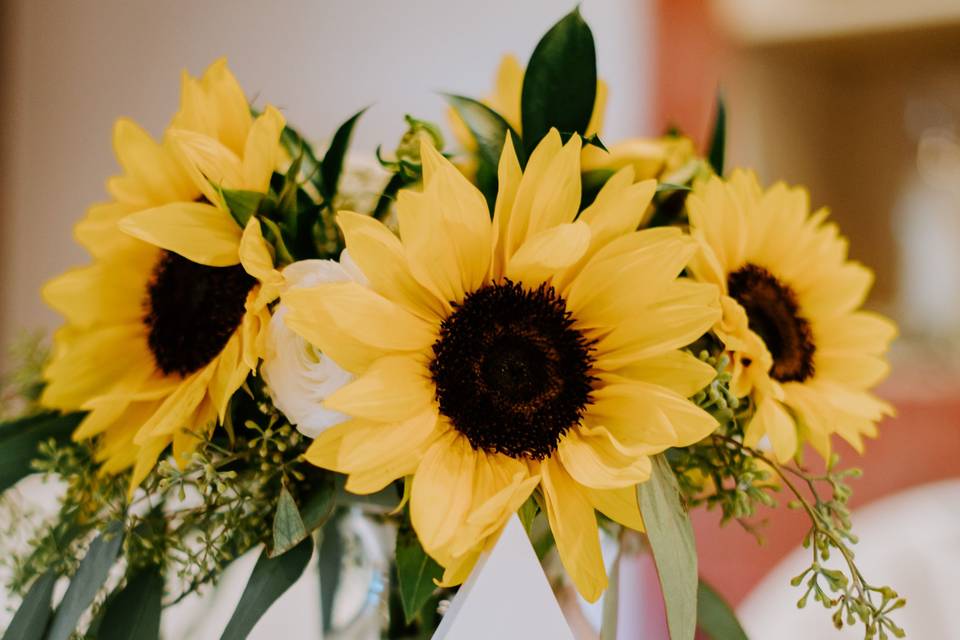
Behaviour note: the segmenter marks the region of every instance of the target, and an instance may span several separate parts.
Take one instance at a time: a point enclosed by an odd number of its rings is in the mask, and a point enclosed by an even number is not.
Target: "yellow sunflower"
[[[779,183],[764,192],[752,172],[736,171],[726,180],[715,177],[700,183],[687,201],[691,232],[703,249],[689,267],[698,280],[716,284],[722,291],[723,317],[715,329],[733,355],[734,389],[739,397],[751,396],[757,410],[746,430],[745,441],[752,447],[766,434],[779,461],[793,458],[803,441],[808,441],[826,458],[831,452],[830,434],[836,433],[862,452],[862,436],[876,436],[876,422],[893,409],[868,391],[889,373],[884,355],[897,330],[893,323],[878,314],[860,310],[872,283],[873,273],[862,265],[847,259],[848,244],[833,223],[825,223],[827,210],[810,213],[808,192]]]
[[[223,61],[218,61],[199,80],[184,74],[181,107],[170,129],[159,144],[130,120],[119,120],[114,129],[114,148],[123,173],[107,182],[112,202],[93,206],[76,228],[76,239],[93,255],[93,265],[72,270],[52,280],[42,289],[45,301],[65,316],[66,324],[55,334],[53,358],[46,369],[42,403],[55,409],[89,412],[74,434],[76,440],[97,437],[96,456],[105,472],[114,473],[134,466],[131,491],[142,481],[169,443],[180,460],[198,444],[195,434],[213,427],[224,414],[229,398],[256,366],[262,350],[262,330],[269,319],[267,303],[277,295],[280,277],[273,269],[272,257],[255,218],[243,230],[227,210],[215,186],[265,191],[281,153],[279,139],[284,119],[272,106],[254,120],[242,91]]]
[[[635,182],[630,166],[616,173],[579,217],[581,140],[574,135],[565,146],[555,129],[535,148],[523,173],[509,138],[499,165],[499,191],[492,220],[482,194],[430,145],[423,144],[424,191],[402,191],[398,198],[399,239],[375,219],[345,211],[338,218],[351,257],[370,283],[326,283],[283,293],[287,325],[358,378],[330,395],[324,405],[351,418],[318,436],[305,456],[312,464],[349,474],[347,489],[358,494],[376,491],[398,478],[410,476],[410,519],[426,551],[446,567],[445,584],[464,580],[486,541],[493,540],[508,518],[536,490],[551,525],[561,557],[579,591],[593,602],[608,584],[598,542],[596,510],[629,527],[642,528],[634,486],[650,477],[650,455],[699,440],[715,429],[715,420],[686,399],[713,379],[713,369],[679,349],[697,339],[720,317],[717,288],[678,277],[697,247],[677,229],[635,230],[655,190],[655,181]]]
[[[670,135],[657,138],[634,138],[607,145],[608,151],[589,145],[582,149],[582,171],[606,170],[615,171],[627,166],[633,166],[635,180],[657,178],[664,181],[681,183],[708,170],[707,165],[698,160],[693,141],[686,137]],[[500,114],[515,131],[521,134],[521,98],[524,75],[524,68],[513,54],[503,56],[496,72],[493,90],[482,102]],[[587,135],[602,133],[609,88],[604,80],[598,80],[594,108],[586,131]],[[452,107],[448,112],[451,129],[461,148],[470,153],[476,152],[476,142],[465,124]],[[464,169],[467,174],[472,174],[475,169],[469,167]]]

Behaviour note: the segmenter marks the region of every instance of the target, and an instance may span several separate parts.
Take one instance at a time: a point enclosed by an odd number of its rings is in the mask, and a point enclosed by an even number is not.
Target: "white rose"
[[[327,356],[287,327],[284,318],[288,310],[285,305],[279,304],[268,326],[265,357],[260,370],[275,405],[301,433],[314,439],[325,430],[346,420],[347,416],[325,408],[322,403],[332,393],[354,379],[353,375],[343,369]],[[308,287],[322,283],[354,281],[367,285],[367,281],[345,250],[339,262],[332,260],[305,260],[291,264],[282,271],[288,288]]]

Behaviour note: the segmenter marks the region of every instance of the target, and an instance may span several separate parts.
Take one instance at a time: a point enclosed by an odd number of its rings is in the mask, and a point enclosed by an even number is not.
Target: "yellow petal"
[[[132,236],[159,247],[176,253],[194,262],[215,267],[231,266],[239,263],[239,247],[242,231],[230,214],[205,203],[181,202],[145,210],[126,216],[119,224],[122,230]]]
[[[506,270],[506,277],[516,282],[521,282],[533,286],[546,281],[566,267],[577,262],[587,249],[590,243],[590,229],[586,223],[576,222],[552,227],[530,237],[524,242],[510,260]]]
[[[524,75],[524,70],[517,58],[511,54],[506,54],[501,59],[496,75],[494,92],[486,102],[504,118],[513,129],[519,132],[521,128],[521,120],[520,116],[522,87]]]
[[[492,268],[493,279],[498,279],[502,275],[508,254],[507,243],[508,227],[511,217],[511,213],[522,176],[522,171],[519,164],[514,147],[512,137],[508,131],[498,165],[498,191],[495,205],[493,222],[494,238],[494,252]]]
[[[445,303],[437,298],[414,278],[410,271],[399,239],[384,225],[372,217],[342,210],[337,216],[337,221],[343,233],[349,254],[366,277],[375,291],[396,301],[410,311],[429,320],[439,320],[447,314]]]
[[[766,434],[772,444],[775,456],[779,462],[784,463],[788,462],[796,452],[798,443],[795,423],[779,402],[770,397],[761,402],[751,422],[750,429]],[[752,432],[749,446],[756,446],[755,437]]]
[[[130,120],[121,118],[115,123],[113,135],[114,151],[125,175],[111,178],[107,187],[117,200],[142,207],[148,207],[181,200],[191,201],[197,196],[197,189],[166,146],[155,142],[144,130]]]
[[[420,413],[430,407],[434,400],[434,387],[428,371],[417,358],[406,356],[386,356],[375,361],[363,375],[337,390],[324,401],[324,407],[352,416],[387,422],[404,420]]]
[[[262,114],[254,121],[246,140],[242,163],[243,189],[266,193],[269,189],[271,177],[278,164],[281,155],[280,136],[285,124],[285,120],[278,110],[269,104]]]
[[[241,153],[251,125],[252,118],[248,102],[238,82],[229,69],[225,58],[221,58],[210,65],[201,78],[200,83],[208,103],[208,110],[216,116],[216,134],[220,141],[236,153]]]
[[[598,79],[593,111],[586,130],[587,135],[597,134],[601,132],[604,120],[604,116],[609,90],[607,83],[600,79]]]
[[[260,282],[260,288],[253,304],[254,309],[259,309],[271,302],[278,296],[284,285],[284,277],[275,269],[272,255],[263,237],[259,220],[252,216],[243,231],[238,251],[239,259],[246,272],[255,278]]]
[[[526,237],[531,217],[534,200],[542,188],[545,192],[552,187],[552,181],[548,171],[554,158],[559,154],[562,148],[562,143],[559,133],[552,128],[530,155],[522,175],[507,222],[507,231],[502,244],[504,257],[509,258],[523,242]]]
[[[354,282],[320,284],[313,287],[295,288],[284,293],[281,298],[290,310],[286,318],[287,325],[332,357],[337,359],[328,348],[331,341],[323,338],[347,334],[356,341],[379,349],[384,352],[397,351],[426,351],[436,339],[436,330],[434,326],[366,287]],[[346,368],[351,369],[347,364],[341,364]]]
[[[616,371],[617,375],[666,387],[685,397],[690,397],[705,387],[716,377],[717,373],[713,367],[687,352],[681,351],[669,351],[659,355],[636,361],[627,366]]]
[[[161,437],[157,438],[153,438],[143,444],[138,451],[135,466],[132,474],[128,491],[128,499],[132,499],[134,493],[136,489],[143,481],[154,467],[160,455],[167,447],[170,443],[171,439],[168,437]]]
[[[184,379],[172,394],[165,399],[157,411],[138,431],[135,442],[141,446],[158,437],[172,436],[174,432],[180,429],[196,429],[199,425],[190,424],[190,420],[206,395],[208,384],[215,370],[216,362],[201,369]]]
[[[684,397],[666,388],[642,382],[608,384],[593,392],[593,403],[586,409],[590,424],[601,424],[607,427],[617,440],[627,447],[640,447],[644,453],[652,454],[669,447],[687,446],[699,441],[711,433],[718,426],[715,419]]]
[[[543,491],[548,519],[563,564],[580,594],[589,602],[595,602],[606,589],[608,582],[599,543],[599,533],[593,506],[589,498],[555,458],[550,458],[541,465]]]
[[[345,431],[338,451],[337,470],[347,473],[370,469],[388,464],[392,460],[402,457],[418,457],[425,452],[424,443],[433,436],[437,428],[438,415],[435,407],[430,406],[412,417],[397,423],[366,422],[362,420],[351,421],[354,427]]]
[[[617,489],[596,489],[584,486],[582,489],[593,505],[595,509],[620,524],[637,531],[644,531],[644,522],[639,508],[636,487],[630,486]]]
[[[573,222],[578,212],[581,199],[581,184],[580,161],[581,140],[578,135],[573,135],[551,161],[546,170],[545,177],[534,196],[530,211],[529,224],[526,231],[528,237],[561,224]]]
[[[240,157],[216,139],[203,134],[182,129],[170,129],[167,134],[180,157],[182,165],[187,168],[195,185],[211,203],[221,202],[220,189],[244,189],[244,180],[243,165]]]
[[[634,455],[624,451],[622,446],[615,439],[607,429],[601,426],[595,428],[579,427],[572,429],[560,440],[557,450],[558,455],[568,473],[581,485],[601,489],[612,489],[633,486],[649,478],[651,471],[651,464],[648,457]]]
[[[431,446],[421,461],[414,477],[410,503],[411,522],[426,552],[435,556],[452,540],[458,529],[465,521],[472,504],[474,478],[478,456],[465,437],[452,430]]]

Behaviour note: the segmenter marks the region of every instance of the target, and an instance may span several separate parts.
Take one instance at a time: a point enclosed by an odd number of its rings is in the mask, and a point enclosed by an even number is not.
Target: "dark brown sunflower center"
[[[163,251],[155,267],[148,289],[145,311],[144,322],[148,329],[148,344],[158,367],[164,374],[188,375],[204,366],[219,354],[243,318],[246,297],[256,280],[248,275],[241,266],[213,267],[197,264],[173,252]]]
[[[550,286],[542,285],[533,291],[509,281],[501,284],[488,285],[470,294],[441,325],[438,340],[433,344],[434,358],[430,365],[440,410],[475,449],[500,453],[516,458],[542,459],[554,451],[561,436],[578,423],[590,398],[592,386],[592,344],[575,328],[565,303]]]
[[[800,315],[796,297],[793,291],[764,268],[752,264],[748,264],[728,276],[728,292],[745,310],[748,317],[750,329],[762,338],[773,359],[772,377],[782,382],[793,381],[804,381],[813,375],[815,346],[809,322]]]

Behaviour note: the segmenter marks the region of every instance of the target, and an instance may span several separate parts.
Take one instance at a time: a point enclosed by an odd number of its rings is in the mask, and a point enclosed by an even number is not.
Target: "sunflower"
[[[767,435],[777,458],[783,462],[796,455],[802,441],[809,441],[826,459],[831,453],[830,435],[836,433],[862,452],[862,436],[876,436],[876,422],[894,411],[868,391],[888,373],[889,367],[884,355],[897,330],[894,324],[880,315],[859,309],[866,297],[874,277],[868,268],[847,259],[848,244],[833,223],[826,223],[827,210],[810,213],[808,192],[779,183],[763,192],[752,172],[735,171],[727,181],[716,177],[700,183],[687,201],[692,235],[703,249],[689,267],[697,280],[716,284],[721,290],[723,315],[715,330],[733,356],[734,389],[739,397],[751,396],[756,412],[746,429],[745,442],[752,447]]]
[[[582,151],[582,171],[615,171],[627,166],[633,166],[635,180],[654,178],[669,182],[684,183],[694,175],[700,175],[708,170],[706,164],[699,160],[692,140],[682,135],[668,135],[657,138],[634,138],[608,145],[608,151],[588,144]],[[493,90],[482,102],[501,115],[514,130],[521,134],[521,98],[525,70],[516,56],[509,54],[503,56],[496,72]],[[598,80],[594,107],[586,132],[587,136],[602,133],[609,90],[606,81]],[[473,155],[476,150],[476,142],[466,125],[452,107],[447,112],[451,129],[461,148]],[[463,167],[464,172],[470,176],[475,172],[475,167]]]
[[[281,154],[278,141],[285,122],[272,106],[254,120],[242,91],[223,61],[218,61],[199,80],[184,74],[181,107],[164,139],[158,143],[132,121],[119,120],[114,129],[114,148],[123,173],[107,182],[113,201],[93,206],[76,228],[76,238],[93,255],[93,265],[74,269],[50,281],[42,292],[47,303],[65,316],[66,324],[55,334],[53,358],[46,369],[42,404],[59,410],[88,412],[73,435],[78,440],[96,437],[96,456],[104,472],[116,473],[132,467],[131,492],[151,470],[161,452],[172,443],[175,456],[181,461],[199,444],[197,434],[213,427],[224,415],[229,398],[256,366],[262,350],[262,330],[269,318],[267,303],[278,294],[279,278],[256,218],[241,228],[228,211],[216,186],[264,191]]]
[[[635,231],[655,189],[655,181],[634,182],[633,168],[624,168],[610,179],[591,206],[579,215],[581,138],[574,136],[564,145],[555,129],[537,146],[523,172],[508,138],[499,164],[499,191],[492,219],[481,193],[429,144],[423,144],[424,191],[402,191],[398,197],[399,239],[376,219],[346,211],[337,216],[351,257],[370,283],[340,282],[293,289],[281,295],[290,328],[357,377],[327,398],[325,406],[351,418],[319,435],[305,455],[313,464],[347,474],[347,490],[357,493],[375,492],[397,479],[408,477],[410,519],[426,551],[446,568],[445,585],[463,581],[486,542],[491,542],[511,515],[534,491],[549,519],[561,557],[579,591],[593,602],[608,584],[599,548],[596,510],[632,529],[642,527],[634,486],[651,474],[650,455],[698,441],[716,428],[714,419],[686,399],[713,379],[713,369],[680,349],[700,337],[720,317],[717,288],[677,277],[696,250],[696,244],[676,228]]]

